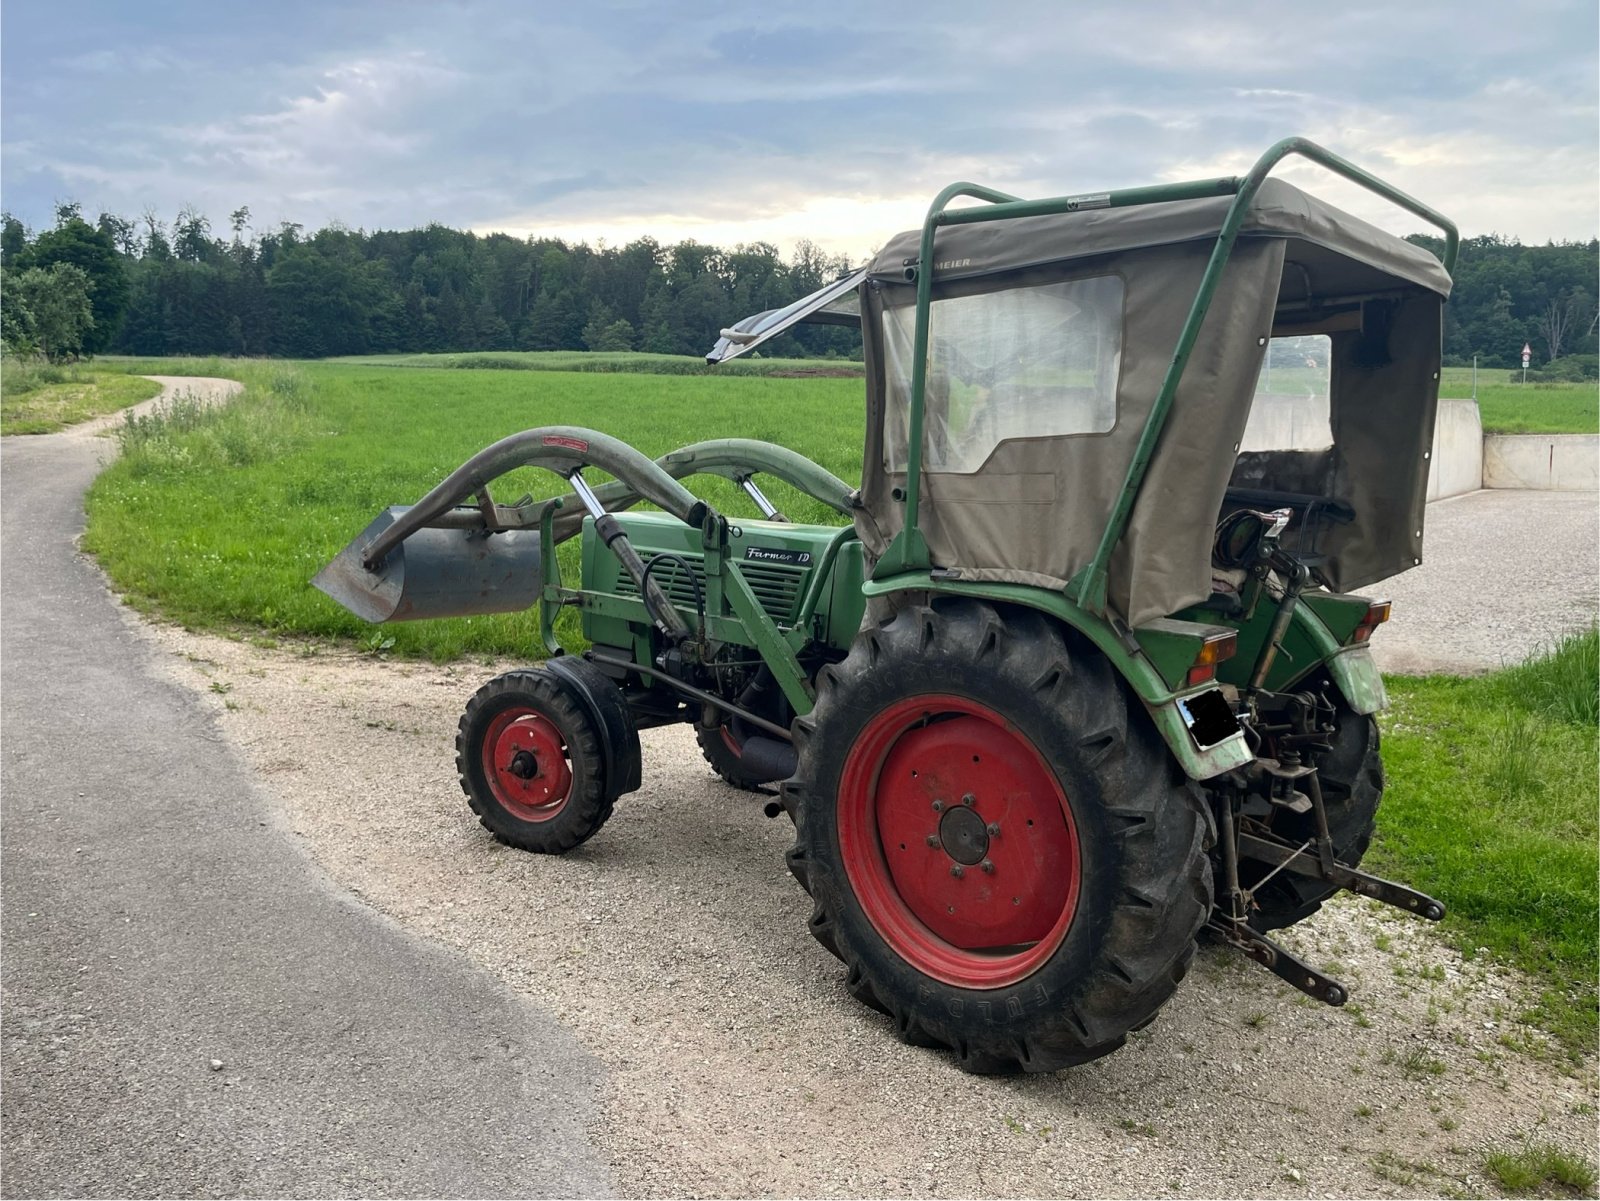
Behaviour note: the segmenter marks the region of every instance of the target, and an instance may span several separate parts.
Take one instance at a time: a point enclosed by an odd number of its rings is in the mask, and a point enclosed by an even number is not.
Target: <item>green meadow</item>
[[[1592,434],[1600,432],[1600,382],[1592,380],[1568,383],[1511,383],[1507,370],[1483,368],[1478,371],[1477,395],[1484,431],[1499,433],[1563,433]],[[1443,368],[1440,395],[1446,398],[1470,398],[1473,394],[1472,368]]]
[[[122,427],[122,455],[91,487],[86,542],[131,604],[198,628],[251,627],[282,634],[366,638],[372,631],[307,584],[316,571],[388,505],[413,503],[475,452],[503,437],[539,425],[580,425],[616,434],[653,458],[700,439],[741,436],[788,444],[852,483],[859,479],[863,419],[861,379],[708,376],[513,370],[405,369],[354,364],[231,363],[201,360],[160,363],[164,373],[232,375],[244,381],[247,391],[223,409],[204,412],[189,406]],[[444,660],[464,653],[529,654],[536,636],[530,614],[512,614],[397,625],[384,630],[396,652]],[[496,484],[496,498],[507,501],[568,491],[563,479],[527,468]],[[776,481],[763,481],[772,499],[796,520],[835,523],[836,514]],[[756,515],[751,502],[726,481],[696,476],[687,486],[731,515]],[[563,546],[565,570],[576,574],[576,544]],[[577,645],[575,622],[561,627],[570,645]]]

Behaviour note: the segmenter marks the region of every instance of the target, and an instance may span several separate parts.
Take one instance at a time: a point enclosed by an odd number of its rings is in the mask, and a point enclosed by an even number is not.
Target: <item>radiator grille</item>
[[[734,567],[743,577],[768,616],[776,622],[787,624],[792,621],[807,570],[803,567],[770,563],[736,562]],[[686,612],[694,612],[694,589],[681,565],[668,561],[652,573],[652,578],[658,582],[674,604]],[[616,589],[618,595],[632,597],[639,595],[636,587],[628,574],[619,571]],[[702,589],[705,585],[703,556],[683,553],[680,557],[689,562]],[[640,551],[647,565],[654,556],[650,551]]]

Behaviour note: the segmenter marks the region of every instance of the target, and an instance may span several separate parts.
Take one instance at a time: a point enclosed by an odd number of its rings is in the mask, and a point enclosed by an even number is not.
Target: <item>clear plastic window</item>
[[[1269,343],[1259,378],[1240,451],[1319,450],[1333,446],[1330,417],[1331,341],[1327,334],[1273,338]]]
[[[924,425],[924,469],[935,472],[968,473],[978,470],[998,445],[1007,440],[1108,432],[1115,425],[1124,285],[1118,276],[1101,277],[938,300],[931,306]],[[884,313],[886,383],[885,464],[891,472],[905,469],[915,326],[915,306],[903,306]]]

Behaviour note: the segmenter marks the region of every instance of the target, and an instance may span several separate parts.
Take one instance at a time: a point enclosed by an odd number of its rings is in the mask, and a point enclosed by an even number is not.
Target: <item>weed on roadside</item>
[[[1597,1179],[1595,1165],[1583,1156],[1569,1152],[1550,1144],[1530,1144],[1519,1147],[1491,1151],[1484,1156],[1483,1164],[1486,1171],[1510,1194],[1529,1195],[1533,1194],[1583,1196],[1593,1195]]]

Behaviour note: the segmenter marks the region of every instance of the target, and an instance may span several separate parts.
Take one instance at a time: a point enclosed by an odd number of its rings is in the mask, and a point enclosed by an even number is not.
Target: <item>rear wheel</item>
[[[820,673],[817,708],[795,725],[800,763],[783,796],[798,829],[790,868],[815,901],[812,933],[847,965],[847,986],[858,999],[889,1014],[902,1039],[953,1049],[964,1068],[975,1072],[1050,1071],[1107,1054],[1156,1013],[1186,971],[1212,896],[1205,817],[1161,741],[1099,652],[1033,612],[962,602],[936,608],[912,607],[859,637],[845,661]]]
[[[1335,853],[1340,862],[1352,867],[1358,866],[1373,837],[1376,815],[1385,785],[1378,724],[1373,716],[1356,714],[1341,701],[1336,701],[1336,728],[1331,740],[1332,750],[1322,757],[1318,773]],[[1326,899],[1339,890],[1338,885],[1281,871],[1254,895],[1258,906],[1248,920],[1257,930],[1268,931],[1293,925],[1317,912]],[[1315,816],[1275,808],[1270,827],[1273,834],[1297,846],[1316,835]]]
[[[757,791],[772,781],[754,776],[744,770],[742,760],[744,734],[734,720],[728,720],[711,730],[697,725],[696,735],[703,757],[719,777],[732,786],[747,791]]]
[[[548,672],[537,669],[506,673],[485,684],[468,703],[458,726],[457,763],[460,783],[482,825],[503,843],[533,852],[561,854],[584,842],[610,817],[613,802],[605,793],[600,739],[587,715]]]

